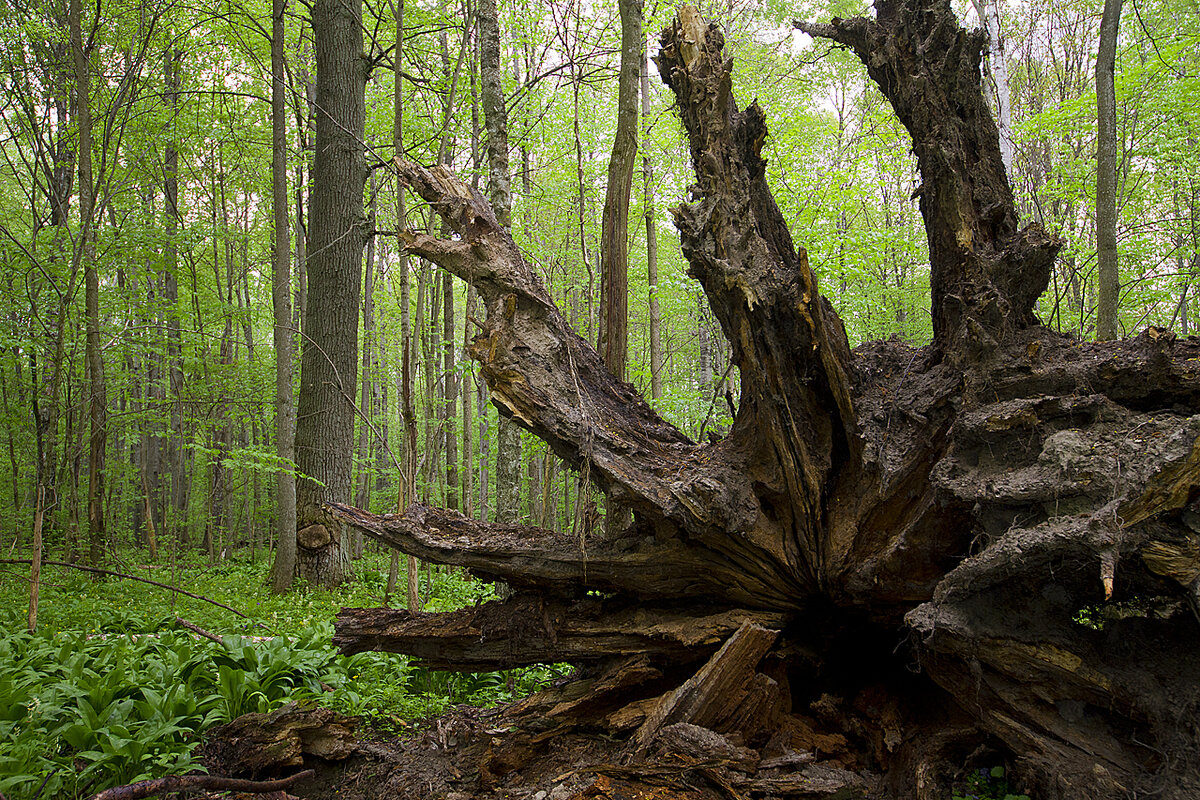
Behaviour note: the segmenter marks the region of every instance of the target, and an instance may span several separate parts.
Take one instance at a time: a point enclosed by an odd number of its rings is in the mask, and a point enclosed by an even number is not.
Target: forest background
[[[150,563],[199,548],[211,561],[242,548],[254,559],[274,547],[276,476],[296,469],[276,452],[278,342],[272,304],[271,10],[266,3],[229,0],[206,6],[150,0],[103,0],[90,4],[14,0],[0,7],[0,394],[5,424],[0,524],[10,557],[29,556],[36,526],[50,555],[102,564],[119,548],[138,547]],[[441,161],[481,187],[488,182],[476,6],[471,0],[414,3],[404,10],[401,85],[395,88],[396,7],[364,4],[368,226],[375,231],[364,250],[353,466],[353,504],[378,512],[395,510],[402,475],[414,475],[414,498],[495,520],[501,480],[517,481],[521,520],[581,534],[597,524],[592,490],[527,433],[516,460],[497,455],[499,421],[465,351],[480,315],[464,283],[400,252],[395,235],[394,113],[397,96],[405,109],[403,144],[408,158],[425,165]],[[918,345],[930,341],[928,246],[915,198],[919,183],[907,134],[853,56],[792,30],[791,21],[870,13],[860,4],[745,2],[702,8],[727,30],[737,97],[759,99],[772,130],[764,149],[776,197],[848,331],[851,344],[893,336]],[[500,54],[512,171],[512,234],[580,335],[596,342],[600,327],[601,216],[616,114],[621,31],[616,6],[572,3],[499,4]],[[1124,6],[1116,63],[1119,334],[1154,324],[1190,335],[1198,322],[1192,296],[1200,269],[1200,9],[1194,0],[1144,0]],[[957,6],[968,27],[993,14],[1000,30],[983,68],[1011,161],[1010,177],[1022,218],[1039,222],[1067,242],[1037,312],[1053,329],[1094,337],[1097,301],[1095,68],[1101,8],[1078,0]],[[737,404],[738,379],[699,286],[688,278],[668,209],[685,197],[691,182],[687,152],[665,88],[652,68],[640,87],[639,162],[629,217],[628,378],[669,421],[696,438],[722,435]],[[283,337],[302,349],[309,320],[324,309],[308,297],[306,239],[314,150],[314,45],[307,7],[293,3],[283,16],[292,317]],[[402,447],[402,352],[412,352],[416,454]],[[649,50],[675,7],[645,3]],[[406,224],[417,231],[433,225],[433,214],[409,198]],[[83,119],[92,134],[86,180],[80,160]],[[287,356],[295,388],[300,361]]]

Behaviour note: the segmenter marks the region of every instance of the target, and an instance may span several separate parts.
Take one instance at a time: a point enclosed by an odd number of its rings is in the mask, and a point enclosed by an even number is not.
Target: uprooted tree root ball
[[[346,609],[335,639],[346,652],[378,648],[409,653],[438,668],[476,670],[550,661],[579,664],[576,678],[503,711],[469,718],[461,736],[436,728],[423,736],[459,741],[464,755],[437,785],[405,785],[405,797],[483,796],[497,790],[536,797],[881,797],[945,799],[962,765],[1008,764],[1014,784],[1045,800],[1200,795],[1199,732],[1193,722],[1200,690],[1196,610],[1200,608],[1200,414],[1200,343],[1153,329],[1125,342],[1088,345],[1041,327],[1032,311],[1061,243],[1035,225],[1019,227],[994,128],[979,90],[980,35],[962,30],[945,0],[879,2],[877,17],[798,25],[860,56],[912,135],[922,179],[920,205],[930,241],[934,342],[921,350],[888,341],[849,350],[843,326],[791,236],[765,180],[766,119],[757,105],[736,106],[721,32],[687,8],[663,35],[658,68],[677,99],[696,174],[693,199],[674,210],[684,253],[729,341],[741,379],[740,407],[726,439],[698,445],[657,415],[630,385],[613,379],[592,346],[576,335],[481,196],[444,170],[398,161],[395,168],[455,232],[451,240],[404,232],[405,247],[473,284],[488,312],[471,349],[496,405],[634,514],[630,528],[610,539],[583,542],[549,531],[486,523],[426,505],[387,517],[331,504],[325,513],[407,553],[511,585],[511,598],[444,615]],[[1160,610],[1082,626],[1076,617],[1110,598]]]

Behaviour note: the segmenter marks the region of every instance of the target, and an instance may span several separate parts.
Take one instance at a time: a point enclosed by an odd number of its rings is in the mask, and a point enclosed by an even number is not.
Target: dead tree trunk
[[[1200,791],[1199,732],[1189,721],[1200,699],[1197,619],[1200,615],[1200,414],[1200,343],[1153,329],[1126,343],[1084,344],[1041,327],[1032,313],[1059,244],[1036,226],[1019,228],[993,125],[978,86],[981,35],[961,31],[945,0],[881,3],[878,17],[801,26],[858,52],[913,136],[923,180],[920,200],[930,239],[935,342],[917,350],[892,341],[854,350],[769,191],[760,150],[767,133],[761,109],[735,105],[721,32],[688,8],[663,35],[658,69],[678,100],[697,177],[692,201],[674,210],[691,275],[701,282],[740,369],[742,402],[727,438],[698,445],[662,419],[574,333],[483,198],[442,169],[397,162],[400,175],[457,233],[453,240],[403,233],[406,248],[473,283],[488,314],[470,349],[498,407],[634,513],[634,525],[617,540],[582,542],[547,531],[485,523],[424,505],[383,517],[331,504],[326,513],[420,559],[462,566],[517,590],[510,600],[444,615],[362,610],[344,612],[335,639],[347,652],[378,648],[411,653],[438,667],[476,669],[563,659],[581,663],[588,688],[541,714],[537,723],[634,733],[629,757],[638,757],[668,721],[733,733],[765,753],[813,742],[814,757],[881,775],[889,797],[945,798],[955,773],[973,758],[1010,762],[1019,781],[1040,798],[1189,797]],[[821,780],[852,797],[868,791],[860,776],[830,766]],[[746,784],[752,792],[779,793],[785,780],[773,774]],[[1075,621],[1094,607],[1102,631]]]

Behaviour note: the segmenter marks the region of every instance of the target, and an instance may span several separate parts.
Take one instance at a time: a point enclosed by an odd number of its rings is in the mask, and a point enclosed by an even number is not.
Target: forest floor
[[[513,726],[508,707],[489,709],[457,706],[406,738],[387,737],[365,728],[352,756],[334,761],[306,755],[302,766],[316,770],[315,777],[289,788],[289,796],[311,800],[372,800],[395,797],[410,800],[466,800],[508,798],[515,800],[583,800],[587,798],[718,800],[753,797],[845,800],[882,796],[878,778],[865,770],[844,770],[839,759],[816,762],[812,751],[795,751],[778,741],[759,752],[737,746],[704,729],[683,725],[671,733],[644,757],[632,757],[627,741],[595,733],[549,731],[537,735]],[[235,773],[238,755],[244,755],[245,740],[217,729],[210,732],[202,760],[212,773]],[[264,732],[265,739],[273,739],[276,732]]]

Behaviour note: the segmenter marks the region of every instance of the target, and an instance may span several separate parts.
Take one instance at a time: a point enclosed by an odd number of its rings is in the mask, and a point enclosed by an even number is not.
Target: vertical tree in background
[[[417,424],[415,419],[413,373],[413,335],[411,319],[409,282],[409,261],[407,252],[402,246],[396,272],[400,287],[401,337],[401,361],[399,396],[399,402],[403,424],[404,453],[403,472],[400,478],[398,510],[402,514],[415,497],[417,458]],[[393,146],[396,157],[402,157],[405,152],[403,142],[404,116],[402,63],[404,38],[404,0],[396,0],[393,9],[396,26],[396,44],[394,60],[394,83]],[[406,566],[406,598],[408,609],[415,612],[420,610],[418,591],[418,564],[415,557],[409,555]],[[406,229],[405,190],[398,186],[396,194],[396,230]],[[394,551],[389,572],[388,595],[395,589],[398,566],[398,553]]]
[[[1105,0],[1102,14],[1096,65],[1097,129],[1096,229],[1098,284],[1096,339],[1101,340],[1117,338],[1117,312],[1119,283],[1116,232],[1117,218],[1117,159],[1115,81],[1115,64],[1122,0]]]
[[[286,151],[286,132],[284,70],[284,17],[287,0],[272,0],[271,72],[272,76],[272,204],[274,227],[272,255],[272,304],[274,317],[273,340],[276,356],[276,454],[282,464],[293,461],[296,419],[293,398],[293,355],[290,257]],[[297,564],[296,479],[291,472],[281,469],[276,473],[276,535],[277,547],[271,573],[272,591],[282,592],[291,587]]]
[[[82,32],[82,0],[71,0],[69,12],[70,44],[75,72],[78,186],[80,217],[80,242],[75,255],[82,262],[85,284],[86,355],[89,383],[88,399],[89,445],[88,523],[90,558],[93,563],[100,563],[103,554],[105,521],[103,510],[105,461],[107,436],[107,397],[101,353],[99,308],[99,285],[95,255],[95,185],[93,171],[93,128],[90,101],[91,88],[90,73],[91,40],[85,48]]]
[[[599,349],[606,366],[618,380],[625,381],[628,344],[628,221],[632,179],[637,152],[638,102],[639,78],[643,37],[640,0],[618,0],[621,23],[621,40],[616,131],[608,168],[608,179],[602,217],[601,241],[601,283]],[[628,525],[629,509],[609,498],[605,527],[609,536],[614,536]]]
[[[477,11],[480,48],[481,99],[487,136],[488,168],[488,199],[499,224],[506,231],[511,230],[511,180],[509,172],[508,123],[501,74],[498,14],[495,0],[481,0]],[[508,417],[501,413],[498,432],[496,474],[496,521],[515,522],[519,512],[521,432]]]
[[[370,205],[368,223],[372,233],[367,240],[363,274],[363,282],[361,364],[359,406],[361,418],[359,426],[356,461],[358,465],[354,503],[360,508],[370,508],[371,486],[371,449],[375,436],[377,418],[373,402],[374,388],[377,379],[373,359],[377,340],[374,297],[376,274],[375,261],[378,256],[382,265],[382,248],[377,249],[376,239],[373,232],[377,227],[377,201],[378,187],[373,173],[369,188]],[[364,545],[363,536],[352,532],[351,556],[356,559],[362,557]]]
[[[179,145],[177,138],[179,111],[181,49],[169,48],[163,57],[171,118],[171,133],[164,155],[165,238],[164,246],[163,297],[166,307],[167,337],[167,368],[169,376],[170,434],[166,440],[165,455],[171,478],[171,489],[168,501],[170,512],[163,517],[172,520],[178,544],[186,545],[188,534],[186,520],[187,498],[187,477],[184,467],[184,436],[182,398],[184,377],[182,353],[182,331],[178,307],[178,228],[181,217],[179,207]]]
[[[1004,41],[1001,29],[1000,0],[971,0],[982,25],[988,36],[988,49],[984,64],[986,77],[985,86],[995,105],[997,127],[999,132],[1001,157],[1007,172],[1011,173],[1013,164],[1013,143],[1008,73]]]
[[[296,436],[297,466],[306,477],[298,482],[297,507],[298,572],[314,584],[336,586],[348,576],[349,557],[344,525],[325,522],[320,508],[326,500],[347,501],[350,495],[354,424],[354,393],[357,382],[357,336],[363,248],[366,234],[363,213],[363,189],[367,173],[363,149],[365,115],[364,98],[366,71],[362,55],[361,0],[316,0],[312,13],[316,66],[316,150],[313,170],[309,232],[308,279],[309,299],[301,361],[301,377]]]
[[[641,9],[639,0],[618,0],[621,22],[621,42],[616,131],[608,168],[608,180],[602,217],[601,250],[601,278],[600,351],[608,368],[618,380],[625,380],[628,340],[628,219],[633,170],[637,152],[638,96],[642,41]]]
[[[643,37],[640,82],[643,129],[643,162],[644,204],[649,314],[649,351],[651,379],[651,396],[654,401],[662,399],[662,377],[661,314],[659,306],[658,291],[657,235],[656,231],[653,164],[647,147],[652,120],[650,94],[648,44]]]
[[[440,417],[442,426],[445,458],[446,507],[457,509],[459,504],[458,444],[456,416],[456,409],[459,397],[456,367],[455,323],[456,317],[453,275],[448,271],[442,270],[442,323],[443,373]],[[443,127],[439,147],[438,162],[450,167],[454,159],[455,138],[453,132],[453,124],[458,84],[471,39],[470,9],[464,5],[464,17],[463,32],[458,54],[452,67],[446,31],[439,35],[443,64],[448,86],[443,105]],[[443,227],[444,234],[449,229]]]

